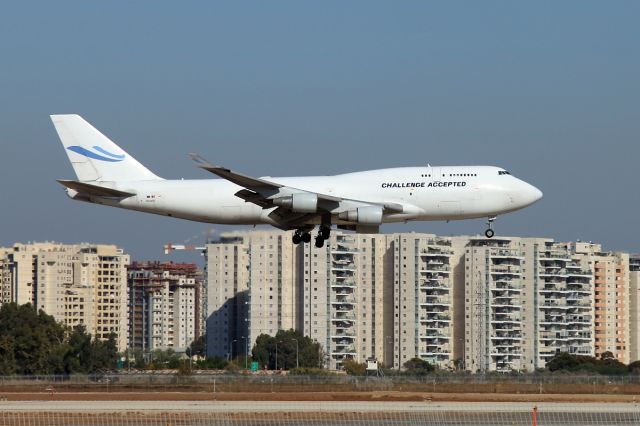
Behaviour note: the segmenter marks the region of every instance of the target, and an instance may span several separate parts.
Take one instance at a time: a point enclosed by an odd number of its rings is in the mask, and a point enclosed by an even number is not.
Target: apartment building
[[[87,332],[99,339],[107,339],[114,332],[119,350],[124,350],[127,346],[127,304],[126,267],[130,259],[122,250],[112,245],[46,243],[16,244],[11,248],[3,249],[2,302],[29,303],[38,309],[42,309],[57,320],[71,327],[82,325],[86,327]]]
[[[206,327],[207,356],[216,356],[228,359],[233,359],[239,355],[248,353],[250,342],[248,338],[248,321],[249,281],[248,274],[249,266],[248,249],[245,245],[245,234],[237,233],[221,234],[219,241],[207,244],[205,254],[205,274],[207,293],[205,317]]]
[[[554,242],[549,240],[540,243],[536,249],[536,255],[538,272],[537,295],[538,316],[535,324],[537,328],[537,356],[533,368],[542,368],[559,352],[591,356],[595,354],[593,342],[594,336],[594,302],[593,293],[594,273],[590,266],[589,259],[582,253],[575,251],[575,244]]]
[[[640,360],[640,255],[636,254],[629,257],[629,362]]]
[[[163,262],[134,262],[128,268],[129,306],[129,347],[146,351],[172,349],[181,353],[197,338],[203,333],[203,288],[202,275],[195,264]]]
[[[324,248],[288,245],[290,233],[236,233],[233,239],[212,245],[209,266],[211,279],[215,287],[209,300],[219,308],[209,310],[211,319],[222,320],[226,302],[241,297],[242,303],[230,303],[243,316],[239,320],[223,316],[236,332],[223,327],[212,334],[228,333],[228,337],[219,341],[219,352],[227,355],[229,342],[250,348],[259,333],[275,334],[279,328],[295,328],[321,343],[326,353],[326,367],[340,369],[345,359],[365,360],[374,357],[383,365],[400,369],[410,358],[419,357],[443,368],[477,371],[531,371],[543,367],[559,352],[596,356],[608,351],[624,363],[640,354],[640,328],[632,317],[640,304],[639,259],[632,264],[627,254],[603,252],[598,244],[577,242],[562,243],[545,238],[496,237],[489,239],[480,236],[440,237],[429,234],[409,233],[378,235],[352,234],[334,231]],[[277,267],[268,259],[284,259],[284,263]],[[222,252],[235,255],[222,261]]]
[[[206,264],[208,294],[207,311],[207,330],[212,330],[207,335],[207,355],[232,358],[249,352],[257,337],[262,334],[275,335],[278,330],[295,328],[297,307],[297,287],[295,281],[296,246],[291,242],[291,232],[259,231],[243,233],[239,232],[223,234],[218,242],[207,245]]]
[[[573,244],[555,242],[551,239],[535,238],[499,238],[490,239],[470,239],[466,249],[465,264],[466,275],[465,280],[466,295],[465,302],[465,368],[474,371],[500,371],[519,370],[530,371],[545,367],[547,362],[559,352],[593,356],[595,352],[594,339],[594,295],[593,291],[594,273],[590,266],[594,263]]]
[[[473,372],[522,370],[527,365],[530,354],[525,351],[524,338],[526,334],[524,323],[527,317],[523,307],[531,296],[523,291],[526,287],[526,272],[525,254],[520,239],[511,239],[499,237],[489,240],[482,238],[470,238],[465,251],[465,285],[464,362],[465,368]]]
[[[326,353],[325,364],[330,369],[340,369],[346,359],[355,359],[361,362],[373,357],[382,362],[390,362],[391,356],[392,316],[391,311],[385,308],[385,303],[390,301],[391,289],[385,287],[388,258],[387,238],[383,235],[348,234],[335,231],[322,249],[302,244],[298,249],[298,277],[297,282],[300,287],[297,329],[320,343]]]
[[[454,328],[454,319],[458,308],[465,308],[459,303],[454,303],[460,296],[459,288],[464,288],[464,277],[460,275],[463,258],[463,249],[466,241],[460,238],[438,237],[434,235],[406,233],[390,235],[390,247],[393,254],[393,262],[388,265],[393,272],[393,332],[391,336],[393,340],[392,352],[394,357],[390,367],[399,368],[412,358],[421,358],[442,368],[456,368],[460,347],[455,343],[463,338],[461,327]]]
[[[590,268],[594,274],[594,300],[595,304],[594,315],[595,337],[594,341],[595,349],[595,356],[600,357],[609,351],[617,360],[628,364],[630,357],[630,278],[629,253],[603,252],[600,244],[577,242],[575,246],[575,252],[584,255]]]

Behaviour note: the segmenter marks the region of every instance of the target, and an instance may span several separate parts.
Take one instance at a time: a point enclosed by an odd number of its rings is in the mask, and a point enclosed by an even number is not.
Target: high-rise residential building
[[[640,328],[634,320],[640,301],[640,260],[630,263],[627,253],[603,253],[599,245],[588,243],[560,243],[547,238],[496,237],[491,239],[470,236],[448,237],[414,233],[375,235],[334,232],[323,248],[303,244],[296,246],[289,244],[290,232],[261,232],[225,234],[219,243],[208,246],[208,257],[210,346],[221,356],[234,356],[250,349],[257,336],[262,333],[273,335],[280,329],[293,327],[321,343],[326,355],[325,366],[339,369],[346,359],[364,360],[374,357],[383,365],[400,369],[410,358],[419,357],[443,368],[477,371],[531,371],[543,367],[559,352],[598,356],[608,351],[625,363],[640,354]]]
[[[129,347],[146,351],[172,349],[181,353],[197,338],[203,333],[202,319],[203,311],[203,294],[202,275],[195,264],[163,262],[134,262],[128,268],[129,304]]]
[[[579,242],[574,244],[576,253],[582,254],[587,258],[588,264],[594,273],[594,293],[595,308],[594,312],[595,338],[595,356],[600,357],[609,351],[617,360],[628,364],[630,353],[630,325],[629,314],[630,292],[629,267],[629,253],[603,252],[599,244]]]
[[[392,333],[392,312],[383,306],[390,301],[391,289],[385,286],[386,263],[390,261],[387,254],[387,241],[384,235],[333,233],[322,249],[310,245],[299,245],[297,285],[300,289],[297,329],[321,344],[325,352],[325,365],[332,369],[341,368],[346,359],[355,359],[361,362],[370,358],[377,358],[382,362],[385,354],[391,357],[389,337]]]
[[[42,309],[57,320],[71,327],[83,325],[87,331],[98,339],[107,339],[114,332],[118,347],[122,351],[127,345],[127,306],[126,267],[130,258],[114,245],[40,243],[16,244],[10,249],[4,249],[2,290],[3,302],[14,302],[20,304],[30,303],[37,309]]]
[[[483,238],[471,238],[465,250],[465,343],[464,352],[465,368],[474,372],[481,371],[498,371],[521,370],[528,364],[524,346],[524,325],[526,318],[523,307],[526,296],[523,291],[525,278],[525,257],[520,240],[498,237],[490,240]]]
[[[207,330],[212,330],[207,336],[207,353],[211,356],[232,357],[248,353],[257,337],[262,334],[275,335],[278,330],[295,328],[297,301],[297,289],[295,285],[296,263],[296,248],[291,241],[291,233],[268,231],[223,234],[219,242],[207,245],[206,264],[208,294],[207,309]]]
[[[640,255],[635,254],[629,257],[629,362],[640,360]]]
[[[532,371],[538,368],[544,368],[547,362],[559,352],[586,355],[594,355],[594,332],[593,311],[594,307],[593,272],[589,266],[589,260],[570,243],[559,243],[545,238],[510,238],[500,237],[489,240],[481,238],[471,238],[466,248],[465,263],[465,309],[467,313],[465,320],[465,368],[474,371],[497,371],[519,370]]]
[[[535,325],[537,334],[535,343],[537,347],[534,368],[542,368],[559,352],[566,352],[572,354],[594,356],[594,340],[594,274],[586,257],[575,250],[575,244],[547,241],[539,241],[535,249],[537,276],[536,295],[538,299],[535,304],[538,310]]]
[[[457,368],[456,360],[460,357],[457,351],[460,347],[455,341],[463,339],[460,326],[457,330],[454,325],[457,308],[464,309],[463,305],[455,302],[460,293],[459,288],[464,288],[464,277],[460,273],[464,241],[458,238],[440,237],[429,234],[402,233],[389,236],[393,261],[388,265],[393,272],[393,342],[392,351],[394,355],[392,367],[399,368],[412,358],[421,358],[441,368]]]

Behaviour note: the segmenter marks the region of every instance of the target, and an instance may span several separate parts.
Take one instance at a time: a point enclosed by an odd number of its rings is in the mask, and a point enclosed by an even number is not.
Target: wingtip
[[[196,153],[189,153],[189,157],[195,162],[198,167],[203,168],[208,168],[215,167],[208,161],[203,157],[200,155]]]

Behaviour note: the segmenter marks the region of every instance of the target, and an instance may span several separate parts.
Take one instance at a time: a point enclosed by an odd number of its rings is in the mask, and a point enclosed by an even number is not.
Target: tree
[[[590,372],[609,375],[616,374],[623,374],[628,371],[627,367],[622,363],[613,357],[613,354],[605,352],[600,359],[591,356],[575,355],[564,352],[560,352],[549,361],[546,366],[549,371],[563,371],[574,372],[579,371]]]
[[[428,362],[420,358],[416,357],[411,359],[404,363],[405,370],[406,374],[413,375],[426,375],[434,371],[435,371],[435,367]]]
[[[29,304],[19,306],[13,302],[0,306],[0,374],[62,374],[83,373],[114,368],[117,360],[117,348],[114,333],[105,341],[92,340],[83,325],[72,330],[55,321],[53,317],[41,310],[37,311]]]
[[[226,359],[216,356],[215,357],[211,357],[199,360],[196,363],[196,368],[203,369],[213,369],[220,370],[225,369],[229,363]]]
[[[616,359],[611,351],[605,351],[600,355],[600,359],[603,360]]]
[[[19,306],[14,303],[5,303],[0,308],[0,336],[2,336],[2,351],[13,351],[13,361],[2,362],[4,369],[14,368],[14,373],[21,374],[49,374],[63,371],[61,352],[59,346],[64,344],[65,330],[63,326],[56,322],[52,316],[48,315],[41,310],[37,311],[29,304]]]
[[[350,375],[360,376],[364,376],[366,373],[366,363],[359,363],[353,359],[348,359],[343,362],[343,368],[346,373]]]
[[[640,374],[640,360],[636,360],[638,361],[631,362],[627,367],[628,370],[631,374],[638,375]]]
[[[0,335],[0,375],[10,375],[15,373],[17,366],[14,353],[14,340],[13,336]]]
[[[187,356],[191,357],[193,356],[206,357],[206,335],[202,335],[193,341],[187,349],[186,352]]]
[[[275,368],[288,370],[296,367],[297,363],[301,367],[320,367],[321,348],[320,344],[305,336],[299,332],[291,329],[289,330],[279,330],[274,337],[266,334],[262,334],[258,337],[252,350],[252,358],[257,361],[262,368],[276,369]]]

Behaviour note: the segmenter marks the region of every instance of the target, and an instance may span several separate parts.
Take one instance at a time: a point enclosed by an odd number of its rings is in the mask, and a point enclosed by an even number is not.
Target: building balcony
[[[436,314],[449,312],[449,310],[450,304],[446,304],[442,303],[438,304],[432,303],[419,303],[420,309],[421,307],[423,311],[428,314]]]
[[[428,266],[427,264],[426,269],[421,269],[420,268],[419,273],[424,274],[446,274],[446,275],[450,274],[450,269],[447,267],[433,265],[435,266]]]
[[[341,244],[339,241],[335,248],[331,250],[332,255],[333,254],[343,254],[341,255],[355,254],[359,251],[355,248],[345,244]]]
[[[451,321],[451,317],[447,314],[429,314],[420,318],[420,322],[425,323],[436,322],[440,322],[447,323]]]
[[[525,258],[520,251],[511,249],[502,249],[498,248],[500,249],[495,249],[491,250],[491,257],[495,259],[507,259],[522,260]]]
[[[521,275],[520,268],[518,267],[509,267],[497,266],[493,266],[491,269],[490,274],[493,275],[504,275],[519,276]]]
[[[340,277],[333,277],[337,279],[336,280],[336,281],[331,282],[330,287],[333,288],[354,288],[357,286],[356,285],[355,281],[351,280],[344,279],[340,279]],[[342,277],[345,278],[347,277]]]
[[[427,297],[421,297],[419,302],[420,306],[436,305],[441,306],[451,306],[452,300],[451,298],[447,297],[435,296],[431,296],[427,295]]]
[[[450,292],[450,288],[446,287],[434,287],[420,286],[420,289],[423,293],[421,297],[433,298],[434,297],[448,297]]]
[[[356,356],[357,354],[354,347],[346,347],[344,348],[336,349],[332,351],[331,352],[331,356]]]
[[[418,336],[422,339],[450,339],[450,335],[448,334],[443,333],[439,331],[435,330],[431,329],[433,330],[427,330],[426,334],[425,334]]]
[[[338,312],[333,314],[332,318],[339,319],[355,319],[355,315],[352,310],[349,310],[345,312]]]

